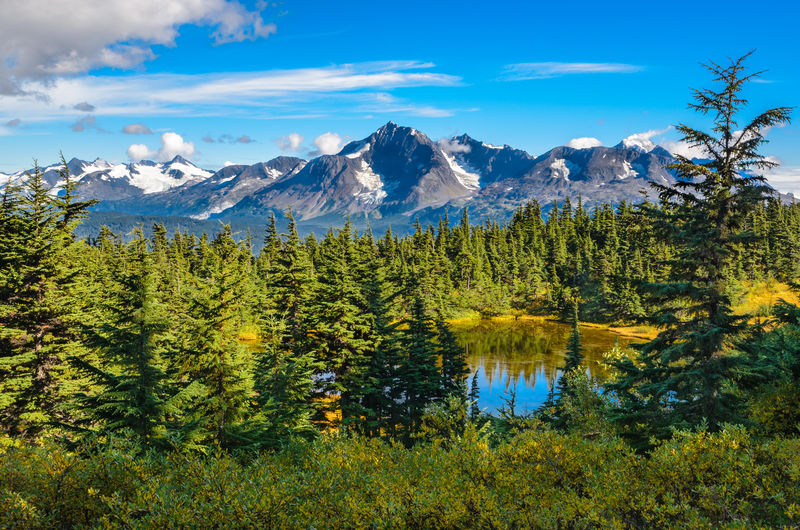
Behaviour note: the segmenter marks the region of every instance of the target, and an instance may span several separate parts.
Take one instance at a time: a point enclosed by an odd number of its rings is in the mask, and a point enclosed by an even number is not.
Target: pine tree
[[[238,445],[242,420],[252,389],[252,373],[251,358],[239,339],[244,300],[248,294],[244,291],[245,275],[239,249],[232,237],[230,227],[226,225],[213,242],[204,267],[210,274],[195,278],[195,284],[189,293],[189,315],[183,335],[183,345],[180,353],[183,377],[190,381],[197,381],[203,385],[202,395],[184,429],[185,444],[200,446],[211,443],[223,446]]]
[[[430,403],[441,397],[440,373],[437,366],[437,353],[434,342],[436,334],[421,297],[417,293],[413,297],[409,314],[403,323],[404,327],[399,332],[398,345],[403,356],[400,364],[398,385],[402,392],[405,411],[401,420],[404,427],[404,439],[408,442],[413,434],[418,430],[424,409]]]
[[[311,437],[317,432],[312,422],[317,406],[313,400],[315,383],[314,375],[323,369],[310,353],[299,354],[289,349],[284,341],[288,334],[286,321],[278,315],[269,317],[262,325],[261,341],[255,354],[254,383],[253,387],[256,393],[256,412],[248,421],[244,436],[250,439],[249,446],[274,448],[287,438],[293,436]]]
[[[442,392],[443,396],[457,396],[465,401],[467,397],[467,390],[466,379],[469,373],[469,366],[467,362],[465,349],[458,343],[454,334],[445,321],[440,316],[435,323],[437,335],[438,350],[441,360]]]
[[[565,422],[563,415],[565,400],[572,398],[572,390],[569,383],[569,379],[574,371],[580,369],[583,361],[581,341],[581,336],[579,326],[579,303],[577,298],[574,298],[572,306],[571,331],[567,346],[565,362],[556,386],[557,395],[548,397],[548,402],[543,409],[555,411],[550,418],[557,427],[565,427]]]
[[[480,414],[480,410],[478,405],[478,401],[480,394],[480,390],[478,382],[478,375],[479,369],[476,370],[471,379],[470,391],[469,392],[468,397],[470,405],[469,409],[470,411],[470,419],[473,421],[477,420]]]
[[[622,376],[610,386],[619,399],[615,419],[636,445],[644,446],[651,435],[666,437],[672,427],[693,427],[704,423],[713,431],[726,422],[739,422],[741,402],[734,388],[739,371],[749,370],[747,357],[737,350],[736,343],[748,330],[748,315],[733,315],[725,271],[735,246],[751,239],[752,235],[742,228],[744,220],[767,196],[766,178],[752,172],[775,166],[757,152],[763,143],[766,128],[788,123],[791,109],[780,107],[763,112],[737,132],[739,114],[747,102],[740,94],[746,83],[756,77],[757,73],[745,75],[743,64],[749,53],[724,67],[713,63],[706,67],[723,86],[719,89],[695,90],[691,108],[713,118],[712,133],[706,133],[682,124],[677,127],[687,145],[703,151],[706,162],[696,162],[680,155],[672,168],[678,174],[675,185],[655,185],[662,201],[671,206],[667,210],[651,209],[650,213],[671,242],[677,247],[677,256],[671,263],[673,281],[650,285],[648,291],[661,305],[654,322],[664,328],[657,338],[643,346],[640,365],[628,360],[617,364]]]
[[[372,333],[374,317],[369,313],[363,291],[354,275],[355,260],[351,227],[349,220],[337,234],[329,233],[320,250],[319,272],[316,291],[311,308],[313,323],[311,342],[318,359],[324,362],[329,376],[325,382],[328,394],[339,394],[338,408],[341,412],[343,424],[347,427],[351,423],[360,423],[367,411],[362,408],[362,393],[365,386],[364,378],[367,372],[368,354],[374,345]]]
[[[9,433],[34,436],[48,426],[68,420],[64,405],[68,396],[78,389],[75,374],[70,373],[65,358],[81,354],[82,347],[73,325],[77,303],[74,297],[74,287],[79,284],[80,265],[76,260],[81,244],[75,241],[73,231],[93,202],[78,201],[75,194],[76,184],[64,163],[59,173],[62,183],[61,196],[54,196],[44,180],[43,173],[36,164],[33,174],[27,174],[21,193],[13,183],[4,191],[0,227],[3,236],[0,277],[0,324],[0,429]]]
[[[79,398],[79,406],[86,414],[81,424],[107,432],[129,429],[136,435],[141,443],[151,444],[164,434],[166,415],[171,412],[164,365],[172,351],[171,320],[166,306],[158,297],[159,276],[153,262],[153,256],[148,253],[141,230],[136,230],[133,242],[127,246],[124,263],[115,271],[113,289],[105,292],[102,303],[107,317],[103,322],[85,329],[88,345],[102,351],[101,358],[106,361],[104,366],[97,366],[77,357],[71,360],[97,382],[97,391]]]

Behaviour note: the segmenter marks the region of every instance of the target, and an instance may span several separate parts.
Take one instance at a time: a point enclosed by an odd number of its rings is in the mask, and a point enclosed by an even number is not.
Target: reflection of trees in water
[[[564,360],[570,326],[555,322],[503,322],[489,321],[467,326],[460,325],[453,328],[461,344],[465,346],[470,367],[473,373],[477,369],[481,369],[489,386],[493,387],[496,381],[502,383],[506,392],[515,384],[531,388],[544,378],[549,388],[558,379]],[[618,336],[608,331],[594,328],[582,328],[582,345],[584,349],[584,363],[592,377],[603,378],[604,374],[600,362],[604,353],[613,347]],[[619,337],[620,346],[627,346],[630,341]]]

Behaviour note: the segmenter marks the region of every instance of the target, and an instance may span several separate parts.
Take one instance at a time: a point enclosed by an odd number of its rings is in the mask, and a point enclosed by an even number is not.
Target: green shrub
[[[467,427],[461,435],[450,438],[448,443],[422,443],[409,448],[376,440],[326,437],[313,442],[297,442],[276,453],[191,455],[175,453],[140,452],[120,441],[68,451],[56,445],[0,448],[0,528],[128,527],[135,528],[221,527],[309,528],[372,527],[385,528],[462,528],[573,527],[646,528],[659,527],[738,528],[758,526],[792,526],[800,523],[800,439],[755,440],[740,428],[729,428],[719,433],[679,433],[646,456],[636,454],[618,438],[588,439],[577,434],[566,435],[542,428],[523,432],[498,447],[491,447]]]

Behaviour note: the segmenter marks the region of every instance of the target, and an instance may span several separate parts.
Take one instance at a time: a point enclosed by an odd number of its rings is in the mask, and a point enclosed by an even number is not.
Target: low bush
[[[275,453],[191,455],[176,453],[141,452],[125,441],[116,440],[71,451],[57,445],[0,448],[0,527],[91,527],[172,528],[181,527],[347,528],[364,527],[393,528],[416,527],[458,528],[569,527],[649,528],[654,527],[735,528],[800,524],[800,439],[754,440],[743,429],[731,428],[717,434],[680,432],[647,455],[638,455],[616,437],[594,440],[541,428],[525,432],[494,448],[469,432],[442,443],[423,443],[409,448],[376,440],[326,437],[314,442],[297,442]]]

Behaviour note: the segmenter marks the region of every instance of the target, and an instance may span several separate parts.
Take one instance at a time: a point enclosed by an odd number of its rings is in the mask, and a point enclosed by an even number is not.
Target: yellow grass
[[[240,329],[239,334],[239,341],[255,341],[259,339],[258,328],[255,324],[246,324]]]
[[[756,316],[764,316],[769,315],[771,307],[781,300],[794,304],[800,303],[797,293],[791,289],[789,285],[774,281],[764,281],[745,285],[744,294],[741,299],[734,307],[734,311],[738,314],[750,314]]]
[[[734,313],[739,314],[751,314],[756,318],[769,315],[772,307],[781,300],[794,304],[800,304],[800,297],[789,285],[774,281],[763,281],[744,285],[740,299],[734,306]],[[654,326],[646,325],[619,326],[586,322],[580,322],[581,326],[598,329],[602,329],[623,336],[644,339],[653,339],[660,330]],[[540,316],[518,315],[503,315],[481,319],[498,322],[526,321],[533,322],[542,322],[548,320],[556,320],[555,315]],[[448,320],[448,323],[455,325],[472,323],[481,320],[478,315],[461,317]]]

